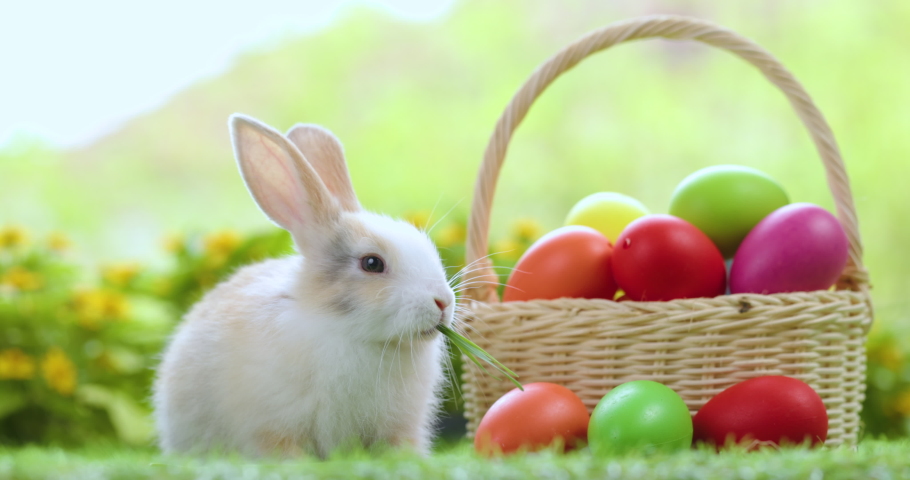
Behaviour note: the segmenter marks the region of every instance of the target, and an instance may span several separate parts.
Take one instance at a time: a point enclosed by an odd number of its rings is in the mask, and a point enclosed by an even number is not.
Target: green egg
[[[696,226],[712,240],[726,258],[732,258],[739,245],[755,225],[771,212],[790,203],[788,197],[780,184],[765,173],[749,167],[730,165],[720,165],[702,169],[688,176],[678,185],[671,198],[669,213],[683,219]]]
[[[654,381],[640,380],[621,384],[606,394],[597,405],[592,413],[588,429],[588,440],[590,449],[595,456],[603,457],[635,451],[672,451],[691,448],[693,432],[693,425],[690,413],[682,398],[667,386]]]

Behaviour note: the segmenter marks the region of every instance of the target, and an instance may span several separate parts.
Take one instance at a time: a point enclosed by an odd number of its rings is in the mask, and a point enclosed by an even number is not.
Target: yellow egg
[[[565,221],[564,225],[583,225],[596,229],[614,243],[624,228],[634,220],[650,213],[646,206],[639,201],[626,195],[613,192],[600,192],[589,195],[578,202],[570,211]]]

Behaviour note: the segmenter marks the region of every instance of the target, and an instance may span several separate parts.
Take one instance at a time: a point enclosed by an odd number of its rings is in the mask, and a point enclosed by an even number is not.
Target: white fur
[[[300,215],[309,232],[290,230],[304,255],[272,260],[243,268],[210,292],[189,312],[166,348],[154,387],[155,416],[161,448],[166,452],[186,452],[222,448],[252,455],[311,453],[323,457],[338,447],[375,444],[408,445],[425,454],[429,449],[443,375],[444,338],[432,329],[438,323],[451,324],[455,300],[437,253],[427,236],[408,224],[363,211],[332,211],[332,221],[320,223],[306,214]],[[388,262],[385,274],[366,273],[359,269],[360,255],[378,253]],[[326,241],[344,231],[348,246]],[[267,199],[300,194],[259,194]],[[275,205],[260,205],[270,217]],[[441,313],[434,299],[444,301],[447,305]],[[311,207],[331,210],[333,204]],[[253,172],[247,183],[258,181]],[[305,191],[319,186],[305,184]],[[294,149],[278,140],[280,147]]]

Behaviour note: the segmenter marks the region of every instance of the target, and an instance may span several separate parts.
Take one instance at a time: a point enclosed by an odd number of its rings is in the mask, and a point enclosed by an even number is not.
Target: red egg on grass
[[[783,376],[764,376],[741,382],[726,389],[707,402],[693,418],[693,442],[715,445],[718,449],[731,444],[745,446],[753,450],[765,445],[778,446],[808,442],[813,446],[824,444],[828,429],[828,418],[825,406],[820,396],[807,384],[795,378]]]
[[[549,447],[558,441],[563,445],[563,449],[567,451],[582,445],[587,442],[587,433],[590,416],[581,399],[569,389],[560,385],[543,382],[524,384],[524,391],[514,389],[504,395],[493,404],[482,419],[475,434],[474,445],[477,452],[485,455],[508,454],[524,450],[535,451]]]
[[[655,214],[642,217],[629,224],[619,237],[613,251],[612,265],[615,281],[629,299],[637,301],[665,301],[684,298],[711,297],[725,294],[726,288],[726,270],[723,256],[711,240],[700,230],[684,220],[670,215]]]
[[[548,233],[535,242],[520,258],[510,276],[503,293],[503,302],[542,299],[557,299],[563,297],[613,299],[617,288],[612,274],[611,259],[613,249],[608,239],[595,229],[584,226],[565,226]]]

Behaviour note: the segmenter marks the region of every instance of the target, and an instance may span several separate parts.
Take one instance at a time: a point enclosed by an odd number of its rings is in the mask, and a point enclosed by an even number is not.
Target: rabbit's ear
[[[229,122],[235,156],[246,185],[259,207],[275,223],[296,236],[304,235],[316,225],[330,225],[340,213],[338,205],[316,172],[294,145],[278,131],[250,117],[234,113]]]
[[[288,131],[287,138],[293,142],[319,175],[328,189],[336,198],[344,210],[352,212],[360,211],[361,207],[355,194],[346,163],[341,143],[330,131],[320,126],[311,124],[298,124]]]

